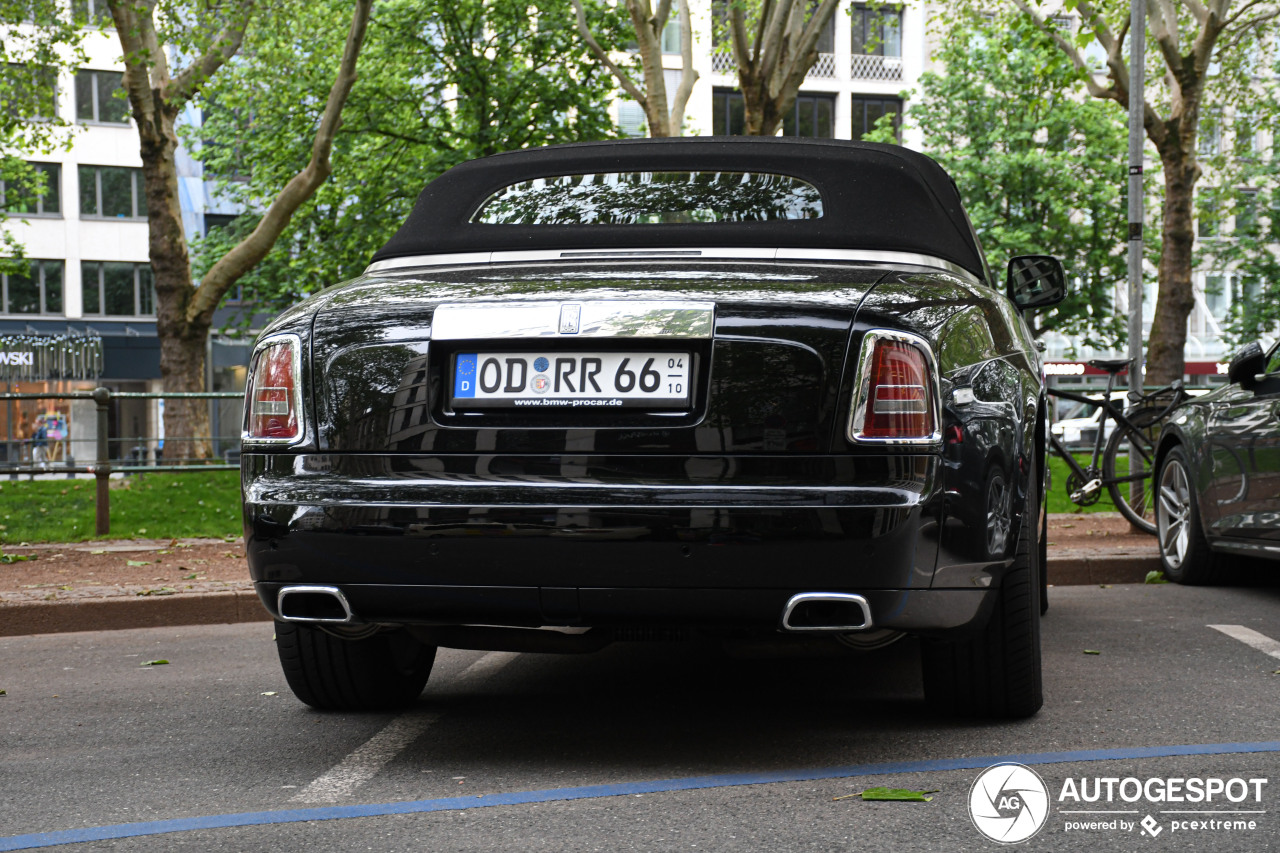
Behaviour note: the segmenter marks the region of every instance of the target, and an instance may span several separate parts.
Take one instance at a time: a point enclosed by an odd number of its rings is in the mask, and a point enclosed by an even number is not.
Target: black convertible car
[[[1248,344],[1235,354],[1228,367],[1229,385],[1183,404],[1167,418],[1157,449],[1157,488],[1156,517],[1162,564],[1167,578],[1183,584],[1205,584],[1221,578],[1222,566],[1233,556],[1280,560],[1280,342],[1265,351],[1257,342]]]
[[[461,165],[426,186],[409,218],[358,279],[325,290],[276,319],[257,341],[248,383],[242,462],[245,536],[255,588],[277,620],[278,651],[290,685],[301,701],[322,709],[374,709],[411,702],[425,686],[437,647],[578,653],[622,641],[691,638],[829,639],[869,648],[910,633],[921,637],[925,696],[950,711],[991,716],[1030,716],[1042,705],[1039,624],[1044,593],[1042,488],[1046,419],[1040,360],[1020,311],[1054,304],[1064,295],[1062,265],[1045,255],[1014,258],[1002,287],[989,270],[952,180],[930,159],[899,147],[834,141],[705,138],[594,143],[508,153]]]

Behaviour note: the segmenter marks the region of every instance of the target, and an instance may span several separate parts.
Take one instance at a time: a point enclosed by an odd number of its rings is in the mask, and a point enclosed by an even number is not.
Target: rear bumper
[[[854,459],[847,457],[535,458],[247,454],[242,458],[248,561],[261,598],[274,614],[279,587],[303,583],[340,587],[357,621],[415,624],[482,624],[507,626],[664,624],[724,628],[777,628],[788,598],[804,591],[861,593],[871,603],[874,626],[926,633],[961,629],[984,619],[991,588],[932,589],[942,497],[939,459],[926,455]]]

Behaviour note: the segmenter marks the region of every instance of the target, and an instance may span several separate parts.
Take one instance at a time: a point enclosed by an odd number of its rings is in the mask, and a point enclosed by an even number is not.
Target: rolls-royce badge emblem
[[[559,330],[561,334],[577,334],[579,329],[581,306],[573,304],[561,305]]]

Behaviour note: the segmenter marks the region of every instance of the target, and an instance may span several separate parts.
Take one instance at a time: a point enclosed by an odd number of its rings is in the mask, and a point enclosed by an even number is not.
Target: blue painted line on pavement
[[[720,775],[539,790],[464,797],[454,797],[381,804],[337,806],[213,815],[0,837],[0,851],[12,851],[107,840],[198,830],[460,810],[560,801],[865,776],[978,769],[1009,761],[1026,765],[1189,756],[1280,752],[1280,741],[1182,745],[1034,753],[879,763],[838,767]]]

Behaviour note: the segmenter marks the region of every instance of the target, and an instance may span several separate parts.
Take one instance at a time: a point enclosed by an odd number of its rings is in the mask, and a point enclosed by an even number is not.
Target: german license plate
[[[455,409],[486,408],[575,408],[647,407],[678,408],[689,406],[692,353],[640,351],[616,352],[465,352],[455,355],[452,402]]]

